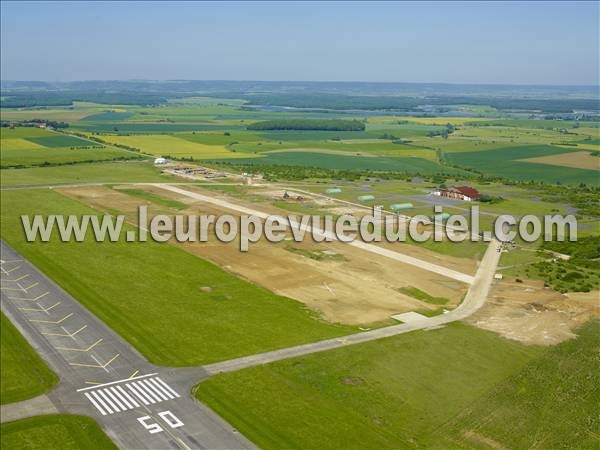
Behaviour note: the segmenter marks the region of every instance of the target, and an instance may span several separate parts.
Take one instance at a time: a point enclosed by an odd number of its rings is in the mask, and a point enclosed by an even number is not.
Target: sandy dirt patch
[[[546,156],[531,158],[516,160],[518,161],[543,164],[566,167],[594,170],[600,170],[600,157],[592,156],[590,152],[583,151],[579,152],[573,152],[549,156]]]
[[[507,338],[516,340],[526,344],[543,345],[554,345],[566,340],[576,338],[575,329],[593,317],[600,317],[600,292],[561,294],[543,286],[541,281],[526,280],[522,283],[517,283],[513,281],[503,281],[495,284],[484,307],[466,320],[470,323],[484,329],[496,332]]]

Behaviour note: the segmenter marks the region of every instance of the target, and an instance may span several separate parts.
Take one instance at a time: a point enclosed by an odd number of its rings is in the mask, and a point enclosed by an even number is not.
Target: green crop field
[[[540,357],[533,360],[521,370],[497,385],[442,427],[439,433],[448,437],[448,446],[466,446],[469,442],[463,431],[488,438],[506,448],[564,448],[597,449],[600,442],[598,432],[600,425],[597,408],[600,395],[600,373],[598,369],[598,349],[600,345],[600,322],[593,321],[580,328],[578,338],[549,348]]]
[[[58,382],[58,378],[46,365],[6,316],[2,313],[0,317],[1,323],[0,332],[1,336],[0,343],[0,356],[1,360],[0,371],[0,404],[12,403],[34,397],[47,391]]]
[[[72,149],[64,148],[42,149],[18,149],[2,148],[0,155],[1,166],[4,168],[9,167],[27,167],[49,165],[55,165],[88,162],[106,161],[120,159],[140,159],[141,156],[118,149],[108,148]]]
[[[45,416],[38,416],[11,422],[3,423],[0,426],[2,449],[37,450],[117,450],[116,446],[93,419],[84,416],[68,415],[49,415]]]
[[[403,172],[431,174],[440,172],[453,173],[459,173],[461,170],[441,166],[432,161],[421,158],[403,157],[362,157],[349,155],[298,151],[288,151],[290,152],[270,153],[265,157],[255,158],[243,158],[235,159],[236,164],[275,165],[316,167],[329,169],[370,170],[384,170]],[[232,160],[221,160],[225,162]]]
[[[538,347],[522,345],[470,326],[454,323],[442,329],[427,331],[418,331],[386,339],[292,359],[213,377],[199,384],[195,390],[196,396],[212,408],[261,448],[358,448],[443,448],[447,438],[439,433],[439,428],[464,411],[513,374],[517,373],[544,351]]]
[[[83,242],[25,243],[20,218],[20,214],[98,214],[98,212],[53,191],[2,191],[2,238],[14,247],[156,364],[180,366],[202,364],[304,343],[354,332],[357,328],[326,323],[299,302],[272,293],[239,278],[208,262],[173,246],[151,242],[141,243],[98,243],[89,237]],[[139,310],[144,309],[144,321],[139,320]],[[210,292],[202,291],[202,287],[210,287]]]
[[[100,147],[101,145],[95,142],[73,136],[67,135],[54,134],[50,136],[30,137],[26,139],[34,143],[48,148],[65,147]]]
[[[73,126],[75,128],[90,132],[117,134],[135,134],[168,133],[199,131],[207,131],[222,130],[239,129],[243,127],[239,126],[198,123],[199,124],[181,123],[146,123],[124,122],[104,122],[94,123],[81,121]]]
[[[568,151],[567,149],[547,146],[524,146],[522,147],[509,147],[493,150],[447,153],[445,158],[452,164],[471,168],[486,174],[501,176],[515,180],[536,180],[551,183],[579,184],[584,183],[594,186],[600,185],[600,175],[598,171],[555,166],[519,161],[517,160],[535,157],[554,155],[564,153]]]
[[[113,122],[118,122],[123,120],[127,120],[135,114],[134,112],[126,111],[107,111],[96,114],[89,115],[81,119],[81,121],[86,122],[106,122],[104,121]]]
[[[89,182],[166,182],[173,181],[173,176],[161,175],[160,170],[148,162],[112,162],[46,167],[39,167],[19,169],[4,169],[0,172],[1,186],[8,187],[34,185],[59,184]],[[186,181],[177,179],[178,182]]]

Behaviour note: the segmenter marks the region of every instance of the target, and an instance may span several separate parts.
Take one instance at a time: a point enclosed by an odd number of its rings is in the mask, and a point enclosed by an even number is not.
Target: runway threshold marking
[[[71,351],[82,352],[88,352],[95,347],[104,340],[103,339],[102,337],[95,342],[88,347],[89,348],[81,349],[76,348],[60,347],[56,347],[57,350]]]
[[[30,322],[39,323],[55,324],[59,324],[74,315],[74,313],[71,313],[57,321],[40,320],[34,319],[29,319]]]
[[[155,376],[157,374],[151,374],[129,379],[121,380],[98,386],[89,387],[78,390],[78,392],[83,391],[84,395],[97,410],[103,415],[108,415],[133,409],[179,398],[180,396],[177,392],[159,377]]]

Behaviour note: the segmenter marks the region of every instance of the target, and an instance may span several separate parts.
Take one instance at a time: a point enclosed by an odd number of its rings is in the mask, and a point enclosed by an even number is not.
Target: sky
[[[360,2],[221,2],[217,3],[167,2],[15,2],[2,0],[1,5],[1,77],[5,80],[41,80],[46,81],[147,79],[349,81],[423,82],[521,84],[599,85],[599,2],[468,2],[464,3]]]

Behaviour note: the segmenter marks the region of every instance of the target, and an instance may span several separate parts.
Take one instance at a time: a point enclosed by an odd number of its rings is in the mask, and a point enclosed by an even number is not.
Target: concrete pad
[[[420,322],[420,321],[429,319],[428,317],[423,315],[416,312],[410,311],[412,312],[409,312],[393,315],[390,317],[401,322],[406,323]]]

